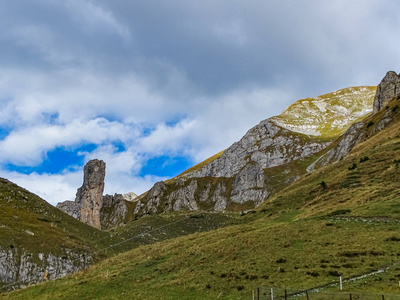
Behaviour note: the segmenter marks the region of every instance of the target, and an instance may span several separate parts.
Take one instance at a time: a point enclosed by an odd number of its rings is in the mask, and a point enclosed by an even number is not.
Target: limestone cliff
[[[288,108],[282,115],[264,120],[247,132],[243,138],[215,157],[190,169],[172,180],[157,183],[149,192],[136,198],[137,204],[134,212],[138,214],[157,213],[178,210],[192,210],[205,209],[217,211],[233,211],[250,209],[258,206],[262,203],[271,195],[296,180],[305,173],[311,157],[327,147],[354,122],[361,117],[371,112],[374,93],[377,87],[356,87],[342,90],[315,98],[311,98],[300,100]]]

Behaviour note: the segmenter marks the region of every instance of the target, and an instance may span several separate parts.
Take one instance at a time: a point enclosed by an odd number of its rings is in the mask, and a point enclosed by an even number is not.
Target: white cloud
[[[98,118],[85,122],[74,120],[66,125],[40,125],[13,131],[6,138],[0,142],[0,151],[2,154],[0,161],[4,162],[8,162],[19,165],[32,166],[40,164],[47,151],[52,150],[57,147],[65,147],[70,148],[74,146],[76,147],[82,144],[101,144],[105,142],[116,141],[123,141],[133,138],[135,134],[135,130],[128,130],[126,126],[118,122],[111,122],[102,118]]]

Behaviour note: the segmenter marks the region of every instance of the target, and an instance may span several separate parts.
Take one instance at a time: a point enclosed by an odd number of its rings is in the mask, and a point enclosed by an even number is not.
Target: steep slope
[[[163,299],[242,299],[251,297],[251,291],[261,286],[285,287],[298,290],[337,282],[340,274],[344,280],[381,270],[381,273],[343,284],[346,291],[361,290],[365,291],[398,292],[398,266],[400,262],[398,246],[400,239],[400,204],[398,196],[400,192],[400,119],[399,100],[393,99],[382,112],[370,117],[378,125],[385,116],[387,110],[391,112],[391,122],[368,139],[359,143],[340,161],[320,168],[273,196],[253,213],[242,217],[244,224],[231,226],[207,233],[200,233],[142,247],[115,257],[76,275],[2,296],[2,299],[69,299],[73,298],[120,299],[141,298],[158,300],[162,294]]]
[[[84,224],[68,216],[33,194],[4,179],[0,179],[0,286],[17,282],[23,285],[28,282],[35,282],[62,276],[69,274],[86,267],[101,257],[101,255],[93,255],[99,248],[108,244],[113,240],[108,233],[102,232]]]
[[[372,110],[372,104],[376,87],[356,87],[342,90],[315,98],[301,99],[289,107],[282,115],[265,120],[248,131],[243,138],[224,151],[183,173],[172,180],[157,183],[150,191],[136,198],[137,204],[134,212],[138,215],[184,210],[239,211],[257,207],[275,192],[293,182],[305,173],[311,157],[325,148],[346,129],[354,122]],[[279,173],[280,181],[278,182],[271,177],[270,169],[284,166]]]

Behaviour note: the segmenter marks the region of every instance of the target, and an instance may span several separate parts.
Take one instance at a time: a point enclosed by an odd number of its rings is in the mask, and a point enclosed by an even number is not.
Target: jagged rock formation
[[[120,194],[116,194],[112,195],[107,195],[103,196],[103,205],[101,209],[100,214],[101,229],[108,229],[115,226],[122,226],[125,222],[125,218],[128,212],[128,210],[124,196]]]
[[[378,86],[374,99],[373,108],[373,116],[367,118],[360,122],[354,124],[341,136],[337,145],[331,149],[316,162],[309,170],[310,171],[316,166],[324,166],[338,161],[348,155],[353,148],[358,144],[382,130],[390,123],[396,115],[398,107],[393,107],[391,110],[388,105],[390,102],[400,96],[400,77],[394,71],[389,71]]]
[[[65,212],[75,218],[87,224],[99,229],[107,229],[124,224],[128,209],[126,203],[128,201],[133,201],[137,196],[133,192],[123,195],[119,194],[103,196],[104,187],[105,171],[106,165],[104,161],[95,159],[88,162],[84,168],[84,177],[83,184],[77,191],[76,197],[75,201],[65,201],[57,204],[57,208]]]
[[[214,160],[197,171],[184,175],[188,178],[194,178],[210,176],[213,177],[232,177],[239,173],[247,164],[253,162],[258,164],[262,170],[264,169],[282,165],[294,160],[306,157],[323,149],[331,142],[329,141],[325,142],[317,138],[305,136],[283,128],[279,126],[272,119],[267,119],[262,122],[248,131],[240,141],[233,144],[232,146],[225,150],[221,157]]]
[[[400,94],[400,75],[393,71],[389,71],[382,80],[378,86],[373,106],[373,112],[374,114],[387,105],[387,103],[393,99],[394,97],[398,97]]]
[[[50,253],[39,253],[35,254],[24,250],[20,250],[16,248],[10,249],[2,249],[0,246],[0,281],[6,283],[18,282],[20,286],[22,286],[36,282],[58,278],[74,273],[90,265],[93,259],[90,254],[78,254],[68,249],[64,249],[65,253],[62,255],[54,255]]]
[[[84,178],[83,185],[79,188],[77,192],[75,201],[80,208],[80,220],[85,223],[99,229],[101,228],[100,215],[100,211],[103,205],[103,196],[104,186],[105,170],[106,166],[104,161],[95,159],[90,161],[85,165],[84,170]]]
[[[353,122],[371,111],[375,87],[359,87],[346,89],[316,98],[300,100],[286,110],[283,115],[265,120],[249,130],[241,140],[235,143],[221,154],[210,161],[193,168],[174,179],[166,182],[158,182],[150,191],[136,199],[137,203],[135,210],[136,214],[158,213],[176,210],[190,210],[207,209],[216,211],[235,210],[243,210],[259,206],[268,196],[298,179],[307,169],[299,162],[296,168],[291,169],[289,165],[295,162],[302,161],[326,148]],[[281,179],[276,185],[272,177],[266,175],[273,168],[281,169],[276,171],[282,175]],[[295,120],[299,118],[304,114],[308,120],[299,123],[307,122],[306,127],[297,124]],[[335,119],[335,115],[339,120],[328,128],[327,120]],[[282,170],[282,166],[288,166]]]

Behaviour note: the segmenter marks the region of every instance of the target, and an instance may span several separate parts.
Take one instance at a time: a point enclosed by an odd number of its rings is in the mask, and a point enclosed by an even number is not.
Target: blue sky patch
[[[58,174],[66,170],[73,171],[76,166],[82,166],[84,163],[84,155],[78,153],[85,152],[90,152],[96,149],[98,147],[93,144],[88,144],[72,150],[68,150],[63,147],[59,147],[47,153],[47,156],[40,165],[34,166],[20,166],[10,163],[5,165],[5,168],[10,171],[14,171],[19,173],[28,174],[35,172],[39,174]]]
[[[141,169],[140,176],[150,175],[149,174],[162,177],[173,177],[181,173],[193,165],[193,162],[188,159],[189,158],[179,156],[179,157],[158,156],[147,161],[146,165]]]

